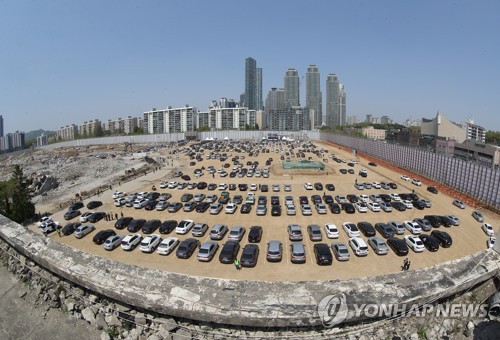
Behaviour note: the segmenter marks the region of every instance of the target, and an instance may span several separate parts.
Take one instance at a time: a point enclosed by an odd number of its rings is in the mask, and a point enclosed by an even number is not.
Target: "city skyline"
[[[496,93],[500,85],[500,70],[497,59],[500,47],[493,43],[500,26],[494,14],[500,11],[500,3],[492,1],[473,3],[453,1],[408,3],[395,1],[343,3],[335,2],[292,3],[285,7],[260,1],[246,8],[248,16],[259,17],[260,23],[250,29],[235,16],[227,15],[224,23],[206,24],[207,13],[217,13],[229,7],[234,14],[243,9],[243,4],[224,1],[216,3],[139,3],[128,1],[113,3],[64,2],[57,1],[46,3],[1,2],[0,7],[0,38],[3,48],[0,57],[0,112],[5,122],[4,131],[55,130],[62,126],[98,118],[103,121],[117,117],[139,116],[153,107],[181,107],[187,104],[205,111],[212,100],[224,97],[238,99],[244,83],[242,60],[251,56],[262,70],[262,91],[265,95],[272,87],[283,87],[283,76],[288,68],[297,68],[300,78],[306,75],[307,65],[318,65],[321,75],[323,114],[326,113],[326,77],[334,72],[349,93],[348,115],[386,115],[400,123],[409,117],[432,118],[439,109],[453,121],[462,122],[472,116],[478,124],[499,131],[500,123],[497,119],[500,103]],[[305,13],[312,5],[317,13],[314,19],[304,19],[307,25],[286,26],[290,16]],[[340,34],[331,35],[330,16],[331,12],[344,13],[335,19]],[[300,91],[302,106],[306,84],[303,80]],[[186,12],[190,17],[189,23],[183,19]]]

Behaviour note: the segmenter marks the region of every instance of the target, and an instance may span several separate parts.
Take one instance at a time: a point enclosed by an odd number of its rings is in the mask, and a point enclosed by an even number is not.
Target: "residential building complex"
[[[339,83],[338,79],[336,74],[329,74],[327,78],[326,85],[326,126],[341,126],[346,125],[347,121],[346,112],[346,94],[343,85]]]
[[[288,108],[294,106],[300,106],[300,97],[299,82],[299,78],[297,70],[293,68],[289,68],[286,73],[284,80],[284,96],[285,106]]]
[[[3,137],[4,135],[4,124],[3,117],[4,116],[0,115],[0,137]]]
[[[320,75],[318,67],[315,65],[309,65],[307,69],[306,78],[306,106],[310,109],[314,110],[314,121],[312,122],[313,128],[317,128],[321,127],[322,123],[322,94],[320,86]]]
[[[102,124],[100,120],[98,119],[93,119],[95,120],[86,121],[82,124],[79,127],[79,134],[82,136],[94,136],[97,131],[102,130]]]
[[[217,107],[212,107],[206,112],[198,112],[198,128],[206,128],[224,130],[237,129],[242,130],[248,128],[255,128],[256,118],[256,110],[249,110],[245,107],[226,108],[215,106]]]
[[[77,137],[79,133],[78,126],[74,124],[72,124],[64,127],[62,127],[56,131],[56,134],[58,139],[67,140],[73,140]]]
[[[11,151],[18,150],[23,148],[25,143],[25,133],[23,132],[17,131],[14,133],[8,133],[3,136],[0,137],[0,152],[6,152]]]
[[[248,107],[248,109],[253,110],[261,109],[262,103],[262,68],[257,68],[257,64],[255,59],[249,57],[245,59],[245,86],[244,101],[242,102],[240,101],[244,107]]]
[[[177,108],[168,107],[167,109],[159,110],[153,107],[152,111],[144,112],[143,128],[144,132],[152,134],[173,133],[192,131],[195,129],[195,121],[197,113],[197,108],[186,105],[185,107]]]

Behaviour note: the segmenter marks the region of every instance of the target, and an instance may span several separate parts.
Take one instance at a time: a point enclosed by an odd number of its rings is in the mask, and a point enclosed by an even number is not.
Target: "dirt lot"
[[[326,170],[309,170],[302,174],[291,171],[271,171],[269,178],[242,177],[220,178],[216,172],[214,178],[207,172],[197,180],[209,183],[243,183],[268,184],[270,188],[268,193],[255,192],[256,196],[263,195],[268,196],[268,212],[266,216],[255,216],[256,205],[248,215],[242,214],[238,211],[233,215],[222,213],[210,216],[208,210],[204,213],[178,211],[177,213],[121,207],[113,207],[112,190],[94,198],[105,202],[101,210],[144,219],[176,220],[191,219],[197,222],[206,222],[210,227],[220,222],[231,227],[237,225],[245,226],[260,225],[265,229],[260,245],[260,256],[256,268],[236,270],[234,266],[219,263],[217,254],[210,263],[200,263],[196,258],[196,252],[189,260],[178,259],[175,255],[161,256],[155,253],[143,254],[137,249],[127,253],[119,248],[109,252],[91,242],[93,233],[79,240],[72,236],[58,237],[57,233],[52,233],[49,237],[74,247],[119,261],[157,269],[202,276],[237,279],[277,281],[282,280],[326,280],[373,276],[401,271],[401,266],[404,258],[395,255],[391,249],[385,256],[376,255],[370,247],[368,257],[356,257],[351,253],[351,259],[346,262],[334,261],[332,266],[320,266],[316,264],[313,252],[313,244],[307,236],[306,229],[308,224],[317,224],[323,227],[327,223],[335,223],[340,231],[340,239],[327,239],[323,231],[323,242],[330,244],[334,242],[348,243],[347,235],[341,228],[343,222],[354,222],[367,221],[372,223],[409,220],[429,214],[445,215],[454,214],[461,219],[461,226],[440,229],[446,231],[453,237],[453,246],[447,249],[441,248],[433,254],[426,250],[422,253],[415,253],[410,250],[408,257],[411,262],[411,269],[426,267],[468,255],[486,248],[487,237],[481,229],[481,224],[471,217],[472,208],[459,209],[451,204],[453,198],[441,193],[435,195],[428,192],[425,182],[419,187],[400,179],[401,174],[380,166],[372,167],[362,158],[354,168],[355,174],[340,174],[339,169],[348,168],[346,164],[333,162],[329,159]],[[334,183],[336,191],[325,193],[333,195],[388,193],[407,193],[413,190],[422,198],[430,199],[433,207],[424,210],[410,209],[403,212],[373,212],[349,214],[344,213],[320,215],[313,209],[313,216],[301,216],[298,196],[323,195],[323,191],[305,190],[304,182]],[[172,194],[171,202],[179,201],[183,193],[221,194],[219,190],[160,189],[160,180],[171,180],[171,167],[165,168],[112,189],[126,192],[149,191],[154,184],[159,192],[168,192]],[[172,164],[194,179],[193,172],[195,168],[212,165],[217,169],[224,163],[231,163],[231,157],[237,155],[246,157],[242,162],[258,160],[261,168],[269,157],[273,157],[273,168],[280,164],[280,155],[271,147],[271,153],[261,153],[256,157],[250,157],[245,153],[232,152],[227,161],[207,160],[190,167],[188,158],[183,155]],[[292,264],[290,260],[288,235],[286,229],[289,223],[299,223],[302,227],[307,258],[306,264]],[[279,217],[271,217],[269,200],[272,195],[278,195],[283,206],[285,196],[294,195],[297,212],[297,216],[288,216],[284,213]],[[285,248],[282,263],[268,263],[265,258],[266,244],[270,240],[280,240]],[[353,187],[356,179],[360,182],[396,182],[399,188],[395,190],[374,189],[359,191]],[[327,144],[316,143],[319,148],[324,148],[340,157],[349,160],[354,159],[351,154]],[[101,221],[95,224],[97,230],[113,228],[115,221]],[[497,224],[498,216],[483,210],[486,222]],[[64,210],[53,215],[53,219],[65,224],[63,216]],[[356,175],[361,168],[368,169],[368,178],[362,178]],[[272,192],[271,184],[281,184],[281,192]],[[283,184],[292,184],[292,192],[283,192]],[[178,235],[172,234],[161,237],[175,236],[182,240],[192,235]],[[230,191],[231,197],[238,193],[246,198],[246,192]],[[247,242],[246,234],[241,243],[242,248]],[[209,240],[208,233],[199,241]],[[126,229],[116,232],[127,234]],[[219,243],[221,247],[228,235]],[[314,160],[321,160],[312,154]],[[88,209],[82,208],[82,213]]]

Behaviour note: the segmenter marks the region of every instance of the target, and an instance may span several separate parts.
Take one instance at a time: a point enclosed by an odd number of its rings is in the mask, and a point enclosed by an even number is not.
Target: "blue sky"
[[[347,93],[347,114],[363,119],[367,113],[376,116],[387,115],[400,123],[407,118],[434,117],[438,109],[451,120],[463,121],[470,117],[487,129],[500,130],[500,19],[500,1],[172,1],[58,1],[0,0],[0,113],[4,118],[6,132],[17,130],[29,131],[40,128],[54,130],[64,125],[97,118],[104,120],[130,115],[137,116],[154,107],[193,105],[205,111],[211,100],[225,97],[238,99],[244,87],[244,59],[251,55],[263,69],[263,99],[271,87],[282,87],[286,68],[295,67],[303,77],[308,64],[319,66],[323,93],[327,74],[336,72]],[[302,102],[305,96],[305,80],[301,86]]]

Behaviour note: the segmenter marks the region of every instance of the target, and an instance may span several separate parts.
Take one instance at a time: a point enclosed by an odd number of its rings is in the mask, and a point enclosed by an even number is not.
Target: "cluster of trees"
[[[28,180],[23,174],[22,168],[18,165],[15,165],[13,170],[11,179],[7,181],[0,181],[0,212],[1,214],[18,223],[22,223],[34,217],[35,215],[35,205],[31,202],[31,198],[28,186]]]
[[[493,131],[491,130],[486,132],[485,141],[485,142],[489,144],[500,145],[500,131]]]

